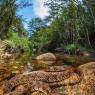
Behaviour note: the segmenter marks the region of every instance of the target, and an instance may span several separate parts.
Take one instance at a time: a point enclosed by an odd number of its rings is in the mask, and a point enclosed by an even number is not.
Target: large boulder
[[[44,53],[46,54],[42,54],[36,57],[35,59],[39,60],[48,61],[52,61],[56,60],[56,58],[54,54],[52,53]]]
[[[42,54],[36,57],[35,59],[39,61],[40,62],[47,63],[49,65],[55,62],[56,60],[56,58],[54,54],[52,53],[44,53],[46,54]]]
[[[95,62],[90,62],[88,63],[87,63],[78,67],[77,69],[80,71],[81,76],[80,77],[82,78],[80,82],[75,84],[76,85],[69,85],[65,86],[55,89],[56,91],[62,93],[64,95],[95,95]],[[74,80],[73,78],[72,80]],[[67,80],[68,82],[68,79]],[[66,80],[65,81],[66,83]]]

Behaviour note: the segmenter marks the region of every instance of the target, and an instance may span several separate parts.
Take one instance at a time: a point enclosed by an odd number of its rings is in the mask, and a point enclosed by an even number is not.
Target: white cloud
[[[49,15],[48,10],[49,10],[44,4],[44,2],[48,1],[46,0],[35,0],[33,9],[35,13],[36,16],[42,18],[43,20],[44,17]]]

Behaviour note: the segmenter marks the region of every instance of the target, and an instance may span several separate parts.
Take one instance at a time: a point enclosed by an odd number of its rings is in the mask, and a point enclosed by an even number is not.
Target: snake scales
[[[75,84],[79,82],[80,82],[81,79],[78,73],[76,73],[76,69],[73,67],[68,65],[64,65],[62,66],[53,66],[46,68],[48,69],[43,70],[35,71],[25,74],[18,75],[12,78],[6,82],[5,83],[3,86],[3,89],[4,95],[29,95],[27,94],[28,92],[32,93],[36,91],[38,91],[42,92],[46,95],[60,95],[60,94],[52,92],[51,87],[55,86],[66,85]],[[74,80],[69,80],[70,77],[74,77]],[[65,81],[66,80],[68,81]]]

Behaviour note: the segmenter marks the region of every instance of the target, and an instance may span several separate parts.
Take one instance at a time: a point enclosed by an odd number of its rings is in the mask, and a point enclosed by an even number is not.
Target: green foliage
[[[37,18],[32,19],[29,23],[29,30],[32,31],[39,30],[43,25],[44,27],[45,23],[42,19],[37,17]]]
[[[12,32],[10,31],[7,36],[8,36],[8,40],[7,38],[4,42],[12,47],[20,46],[21,47],[25,50],[29,50],[29,43],[30,43],[28,38],[24,36],[19,36],[19,34],[14,32]]]
[[[76,50],[74,49],[82,47],[89,48],[93,48],[95,43],[94,44],[95,36],[94,38],[95,33],[93,29],[94,29],[95,12],[93,4],[91,4],[95,1],[82,0],[84,1],[74,0],[64,0],[66,1],[60,0],[49,0],[44,4],[47,5],[50,9],[50,13],[49,17],[45,18],[49,21],[50,24],[46,27],[42,26],[40,26],[39,29],[37,27],[33,33],[32,31],[33,35],[30,38],[30,39],[32,42],[32,49],[33,47],[34,51],[38,51],[42,49],[43,48],[49,51],[51,51],[58,47],[63,47],[68,49],[66,50]],[[35,26],[41,25],[40,22],[34,19],[34,22],[30,22],[31,24]],[[44,22],[44,21],[45,20],[41,21]]]
[[[50,38],[49,32],[47,32],[48,30],[48,28],[45,28],[48,26],[43,26],[45,27],[39,28],[41,29],[35,32],[34,31],[31,37],[30,36],[31,44],[31,48],[33,52],[37,52],[39,50],[45,45],[49,43],[50,43],[49,37]],[[42,37],[42,35],[43,35],[43,36]]]
[[[17,14],[16,13],[19,8],[23,8],[31,5],[28,0],[19,0],[21,1],[17,0],[1,0],[3,1],[0,0],[0,39],[5,39],[6,38],[9,31],[9,29],[13,27],[14,30],[20,34],[18,35],[22,35],[26,33],[24,33],[25,31],[25,30],[23,26],[21,17],[17,16]]]
[[[10,27],[13,21],[13,19],[15,15],[16,9],[14,0],[3,0],[0,6],[0,38],[3,39],[6,37],[8,30]]]
[[[76,49],[78,47],[74,44],[70,44],[66,46],[64,46],[64,48],[69,49]]]
[[[29,33],[28,37],[24,36],[27,33],[24,28],[21,20],[16,14],[17,4],[15,4],[15,0],[6,0],[6,2],[1,3],[0,6],[0,10],[3,9],[8,8],[8,11],[4,13],[1,11],[0,19],[3,16],[4,19],[1,19],[1,26],[0,27],[5,26],[2,28],[0,28],[1,30],[0,29],[1,36],[5,35],[7,39],[8,40],[5,40],[6,43],[14,47],[18,45],[22,47],[26,50],[31,50],[32,53],[36,53],[40,51],[52,51],[56,49],[54,48],[63,47],[68,49],[66,50],[75,50],[75,49],[80,47],[81,46],[87,48],[95,48],[95,9],[94,4],[95,6],[95,1],[83,0],[82,1],[78,0],[49,0],[44,4],[46,5],[50,8],[49,13],[50,11],[50,15],[44,19],[38,18],[38,17],[31,20],[29,24],[29,29],[28,33]],[[8,6],[7,7],[7,2],[10,5]],[[11,18],[11,21],[8,19]],[[45,22],[50,21],[47,23]],[[6,15],[8,16],[5,16]]]

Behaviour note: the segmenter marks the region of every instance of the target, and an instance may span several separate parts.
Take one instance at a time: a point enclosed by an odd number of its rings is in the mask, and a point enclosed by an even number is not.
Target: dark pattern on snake
[[[46,95],[55,95],[55,94],[51,94],[52,92],[50,87],[58,85],[63,85],[74,84],[80,81],[80,78],[76,72],[75,74],[76,69],[71,66],[67,65],[62,65],[64,66],[51,66],[51,67],[46,69],[46,72],[45,70],[35,71],[31,72],[27,74],[22,74],[15,77],[14,77],[6,82],[3,86],[4,95],[24,95],[23,93],[27,93],[27,91],[30,91],[32,93],[36,91],[38,91],[42,92]],[[72,75],[76,77],[78,79],[72,80],[74,81],[65,82],[66,79],[70,79],[68,78],[72,76]],[[21,87],[18,86],[22,85],[22,90]],[[56,95],[60,95],[58,94],[56,92]],[[28,94],[24,94],[26,95]]]

